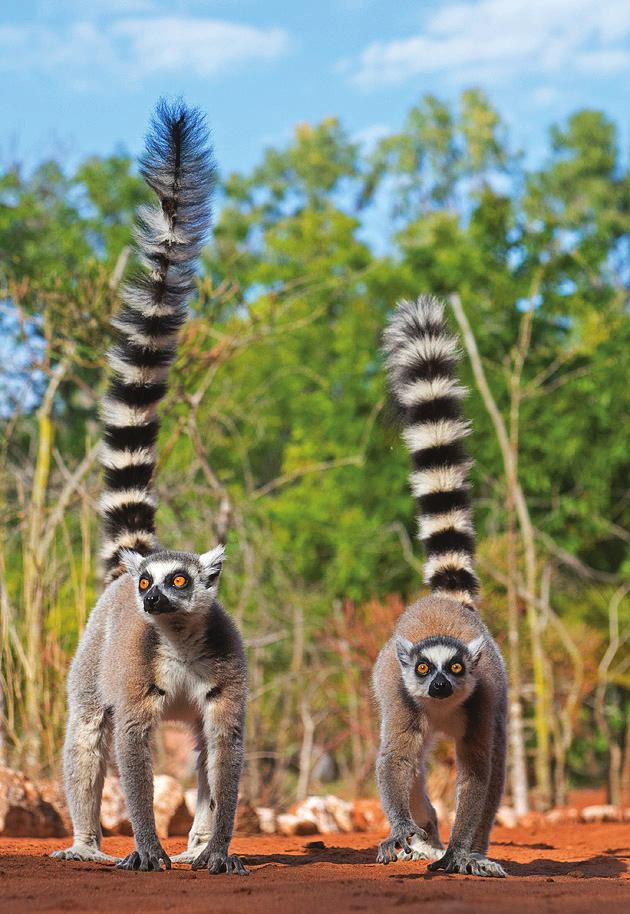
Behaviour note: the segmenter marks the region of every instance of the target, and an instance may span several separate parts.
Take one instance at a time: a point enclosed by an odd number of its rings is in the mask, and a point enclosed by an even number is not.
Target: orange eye
[[[451,664],[451,672],[454,674],[459,674],[462,672],[463,668],[461,663],[457,662]]]
[[[422,676],[426,676],[429,671],[429,665],[425,662],[420,662],[417,667],[417,673]]]
[[[148,589],[150,585],[150,581],[145,577],[142,577],[139,581],[139,586],[140,590],[144,591]]]
[[[176,575],[173,579],[173,585],[177,588],[183,588],[187,583],[187,578],[183,575]]]

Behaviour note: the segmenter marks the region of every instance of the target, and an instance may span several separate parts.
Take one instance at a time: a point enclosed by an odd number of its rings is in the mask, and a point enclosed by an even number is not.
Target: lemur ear
[[[467,643],[467,649],[471,656],[473,665],[477,664],[481,656],[485,639],[483,634],[475,639]]]
[[[396,640],[396,650],[399,661],[403,667],[409,666],[412,663],[411,652],[413,648],[413,643],[407,639],[401,638]]]
[[[141,565],[144,558],[141,554],[131,549],[124,548],[120,550],[119,556],[120,560],[130,575],[137,576],[140,570]]]
[[[222,570],[225,554],[225,547],[220,545],[199,556],[199,558],[207,587],[217,584]]]

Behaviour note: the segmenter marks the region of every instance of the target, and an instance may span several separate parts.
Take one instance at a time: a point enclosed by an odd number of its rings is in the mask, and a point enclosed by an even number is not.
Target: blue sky
[[[19,159],[31,165],[47,155],[65,156],[72,165],[81,156],[124,148],[135,154],[139,150],[150,110],[159,94],[181,95],[208,111],[221,170],[245,169],[257,162],[265,145],[284,145],[297,122],[338,114],[352,135],[366,142],[399,126],[408,108],[426,91],[452,100],[464,86],[482,86],[509,123],[514,141],[536,160],[544,151],[546,127],[580,106],[599,107],[618,123],[625,148],[629,139],[630,3],[626,0],[435,0],[414,3],[403,0],[322,0],[308,3],[283,0],[183,0],[176,4],[152,0],[3,0],[0,12],[0,123],[0,165]]]

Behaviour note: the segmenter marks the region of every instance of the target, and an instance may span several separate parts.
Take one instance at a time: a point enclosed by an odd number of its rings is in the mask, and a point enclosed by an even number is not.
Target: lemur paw
[[[172,862],[182,864],[192,864],[207,846],[209,841],[209,836],[200,835],[196,833],[192,833],[189,837],[188,841],[188,845],[186,850],[176,855],[171,857]]]
[[[422,860],[435,861],[441,858],[444,850],[442,845],[437,837],[432,839],[435,843],[423,840],[418,835],[414,835],[407,841],[412,850],[411,854],[402,850],[397,851],[397,860],[411,861]]]
[[[237,855],[229,855],[225,852],[216,851],[206,847],[196,858],[192,864],[192,869],[197,870],[207,867],[209,874],[215,874],[226,873],[230,875],[248,875],[249,873],[242,861]]]
[[[75,844],[68,848],[55,851],[49,855],[53,858],[63,860],[70,860],[84,862],[118,863],[120,859],[102,852],[97,848],[81,844]]]
[[[180,853],[171,857],[171,862],[181,864],[192,864],[199,854],[199,848],[195,848],[194,850],[187,850]]]
[[[171,869],[171,860],[161,846],[158,845],[147,850],[138,850],[134,851],[117,864],[117,868],[125,870],[154,871],[162,871],[163,864],[166,870]]]
[[[412,859],[413,848],[409,842],[410,838],[417,837],[424,843],[428,836],[425,830],[414,825],[400,829],[393,830],[388,838],[379,844],[376,859],[377,863],[387,864],[391,862],[395,862],[399,859]],[[400,852],[396,849],[400,847]]]
[[[454,850],[449,848],[441,859],[429,865],[428,869],[432,871],[443,870],[448,873],[456,873],[488,877],[497,877],[502,878],[508,875],[498,862],[488,859],[483,854],[458,850]]]

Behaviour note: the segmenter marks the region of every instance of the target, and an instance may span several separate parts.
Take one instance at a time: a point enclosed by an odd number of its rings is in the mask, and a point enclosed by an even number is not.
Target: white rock
[[[4,767],[0,767],[0,835],[15,837],[62,837],[67,833],[62,816],[59,811],[43,794],[37,785],[20,772]]]
[[[194,817],[196,811],[197,799],[197,788],[190,788],[185,791],[184,795],[184,799],[185,803],[190,815]]]
[[[622,820],[622,814],[620,808],[611,804],[603,804],[601,805],[595,805],[584,807],[581,811],[580,816],[582,821],[586,823],[591,822],[613,822]]]
[[[193,815],[188,809],[184,801],[184,791],[177,780],[167,775],[155,775],[154,780],[154,808],[157,832],[160,837],[167,837],[174,834],[185,835],[189,831]],[[112,776],[105,779],[101,809],[101,825],[106,833],[118,835],[132,835],[132,830],[119,778]]]
[[[503,827],[510,828],[515,828],[518,823],[518,818],[513,808],[508,806],[500,806],[496,815],[496,824]]]
[[[186,819],[190,816],[184,802],[184,792],[179,782],[174,778],[168,775],[156,775],[154,779],[154,809],[157,834],[161,837],[166,837],[175,833],[179,834],[186,833],[192,822],[180,822],[182,818]],[[177,818],[177,829],[172,828]]]
[[[269,807],[257,807],[256,812],[258,816],[259,826],[262,833],[267,834],[275,834],[277,825],[275,810]]]
[[[300,819],[313,822],[316,826],[318,832],[322,834],[335,833],[342,831],[352,831],[352,804],[345,801],[333,795],[325,796],[310,796],[292,808],[292,813]]]
[[[305,819],[290,813],[277,815],[277,823],[278,831],[282,834],[290,836],[299,835],[309,835],[317,833],[317,824],[311,819]]]
[[[117,835],[122,834],[131,835],[131,827],[127,813],[126,804],[119,778],[108,775],[105,779],[103,791],[100,816],[102,828],[108,833]]]

